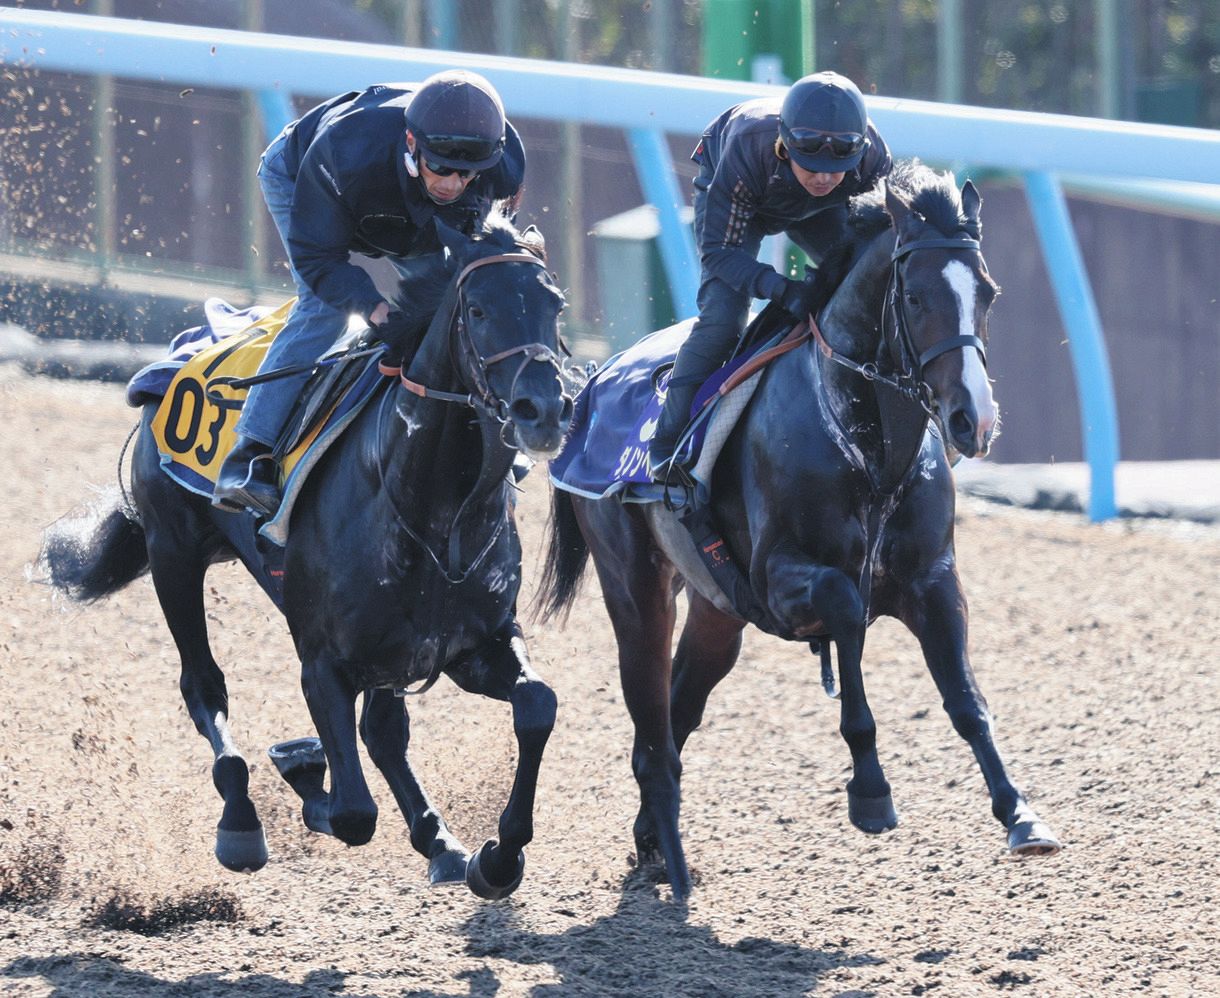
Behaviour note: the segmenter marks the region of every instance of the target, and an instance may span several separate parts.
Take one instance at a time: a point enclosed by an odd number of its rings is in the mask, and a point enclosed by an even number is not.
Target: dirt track
[[[189,723],[177,690],[177,661],[147,578],[95,608],[53,607],[49,591],[24,579],[42,528],[88,495],[88,483],[113,484],[117,454],[134,417],[116,387],[36,379],[0,366],[1,461],[6,477],[0,619],[0,993],[23,995],[792,995],[1219,994],[1220,794],[1220,528],[1166,524],[1091,526],[1072,514],[1039,514],[964,501],[959,512],[958,560],[972,604],[972,657],[1015,777],[1067,845],[1056,858],[1010,861],[971,754],[953,733],[909,634],[890,621],[870,631],[865,675],[902,824],[875,840],[849,826],[843,789],[849,757],[807,651],[752,632],[739,667],[717,692],[685,755],[683,832],[698,886],[685,919],[667,902],[668,890],[629,875],[636,796],[627,758],[631,730],[618,690],[611,633],[592,580],[564,631],[530,628],[532,657],[560,696],[560,717],[544,765],[525,883],[510,901],[486,905],[461,888],[430,889],[387,788],[367,765],[382,812],[377,837],[358,851],[304,830],[293,793],[263,760],[268,743],[310,732],[287,629],[240,569],[224,565],[210,574],[213,647],[228,676],[234,732],[253,765],[252,792],[266,827],[272,860],[253,877],[227,873],[210,855],[220,802],[210,784],[210,750]],[[412,705],[412,754],[434,799],[469,848],[491,835],[512,774],[509,712],[442,685]],[[528,579],[535,577],[548,500],[542,474],[534,474],[521,507]],[[149,936],[95,924],[105,912],[157,918],[169,929]]]

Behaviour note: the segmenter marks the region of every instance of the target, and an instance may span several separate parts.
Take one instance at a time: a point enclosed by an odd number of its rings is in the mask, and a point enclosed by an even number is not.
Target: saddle
[[[292,301],[275,310],[237,310],[214,299],[205,306],[208,324],[176,336],[171,357],[140,372],[128,387],[129,404],[158,403],[150,426],[164,472],[189,491],[210,498],[221,463],[236,441],[236,420],[250,379],[255,376],[269,346],[286,321]],[[260,528],[261,534],[280,546],[286,541],[292,506],[308,473],[331,444],[387,380],[378,370],[377,362],[383,350],[362,327],[351,331],[320,359],[275,450],[284,474],[283,501],[275,517]]]

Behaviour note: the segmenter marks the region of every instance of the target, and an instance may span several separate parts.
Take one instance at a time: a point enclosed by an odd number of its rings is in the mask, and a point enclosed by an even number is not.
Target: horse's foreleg
[[[898,822],[889,787],[876,750],[876,725],[866,698],[862,673],[862,656],[867,622],[864,606],[857,587],[844,572],[778,553],[773,556],[768,568],[769,604],[773,614],[798,635],[811,634],[815,623],[828,631],[835,644],[840,675],[840,731],[853,757],[853,776],[847,785],[850,821],[864,832],[879,833],[894,828]]]
[[[331,789],[329,794],[322,790],[320,777],[308,780],[289,781],[304,801],[303,816],[306,825],[312,830],[332,835],[349,845],[363,845],[372,838],[376,826],[377,812],[361,768],[356,741],[355,699],[357,692],[339,665],[322,657],[308,656],[302,663],[302,687],[309,711],[319,735],[331,775]]]
[[[993,814],[1008,831],[1008,848],[1016,854],[1050,854],[1061,848],[1050,827],[1040,820],[1011,779],[995,743],[992,716],[977,684],[967,653],[968,608],[955,568],[951,563],[939,565],[917,589],[917,597],[906,601],[902,619],[919,640],[925,659],[956,732],[971,746],[991,796]]]
[[[463,689],[511,703],[518,750],[517,766],[511,793],[499,821],[499,841],[489,840],[471,858],[466,871],[466,882],[473,892],[487,899],[497,899],[512,893],[520,884],[524,869],[524,848],[533,838],[533,815],[537,782],[543,753],[555,722],[557,702],[553,691],[531,668],[519,625],[513,620],[490,639],[475,658],[448,672]]]
[[[403,702],[389,690],[366,691],[360,724],[360,733],[371,758],[386,779],[408,824],[412,846],[429,860],[429,880],[431,884],[463,882],[469,856],[464,847],[451,832],[416,779],[407,754],[410,733],[408,715]]]
[[[249,773],[247,764],[234,742],[229,728],[227,690],[224,675],[213,658],[208,641],[203,586],[207,565],[191,547],[174,542],[173,537],[190,531],[190,524],[182,521],[171,528],[158,523],[150,516],[145,518],[150,562],[155,590],[181,659],[180,691],[196,729],[209,741],[215,756],[212,773],[214,785],[225,803],[217,831],[215,854],[224,867],[240,872],[258,870],[267,862],[267,848],[262,825],[248,793]]]

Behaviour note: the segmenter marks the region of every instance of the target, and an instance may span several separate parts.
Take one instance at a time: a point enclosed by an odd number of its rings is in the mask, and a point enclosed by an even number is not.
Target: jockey
[[[413,345],[426,328],[447,282],[442,249],[433,224],[434,218],[467,233],[478,229],[495,200],[516,197],[524,177],[525,155],[519,135],[505,117],[501,99],[490,83],[475,73],[457,70],[438,73],[419,84],[384,84],[334,97],[287,126],[262,154],[258,174],[265,201],[287,251],[299,298],[260,366],[260,372],[312,364],[345,332],[351,314],[363,315],[381,340],[403,347]],[[212,503],[224,508],[273,515],[279,503],[278,465],[272,453],[308,377],[308,371],[252,386],[237,425],[238,440],[219,471]],[[348,259],[351,252],[370,257],[386,256],[401,277],[398,305],[384,299],[367,273]]]
[[[729,108],[709,125],[691,156],[701,169],[694,181],[694,229],[702,264],[697,320],[677,356],[668,387],[664,409],[649,448],[649,466],[654,479],[665,481],[698,386],[729,358],[746,325],[750,301],[756,297],[777,302],[797,319],[806,319],[815,285],[790,279],[756,259],[763,237],[782,232],[814,260],[820,262],[845,232],[848,198],[872,189],[892,168],[888,147],[869,119],[859,89],[848,79],[829,70],[804,77],[792,85],[782,100],[759,98]]]

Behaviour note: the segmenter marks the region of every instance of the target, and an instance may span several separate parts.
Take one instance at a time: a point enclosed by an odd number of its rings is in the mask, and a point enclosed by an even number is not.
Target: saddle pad
[[[554,487],[593,499],[617,495],[625,502],[650,502],[665,499],[666,488],[651,481],[648,468],[648,445],[660,417],[674,357],[692,329],[691,319],[649,335],[607,361],[591,378],[576,398],[573,427],[559,456],[550,462],[550,476]],[[711,466],[759,379],[752,377],[725,397],[734,400],[730,419],[716,419],[717,431],[713,438],[715,453],[704,453],[711,415],[726,407],[715,401],[704,410],[705,402],[715,396],[721,384],[752,357],[754,351],[735,358],[715,373],[697,392],[690,414],[701,414],[688,442],[697,483],[704,472],[710,478]],[[674,489],[669,491],[670,502],[680,500]]]
[[[256,373],[274,336],[281,330],[293,303],[289,303],[235,329],[207,327],[207,331],[189,330],[175,339],[187,353],[170,382],[150,425],[164,472],[191,492],[210,498],[221,463],[235,442],[239,405],[219,406],[208,398],[208,383],[218,377],[244,378]],[[259,532],[277,544],[285,544],[292,506],[308,473],[326,449],[386,379],[377,369],[377,354],[363,359],[364,370],[323,421],[285,456],[280,465],[284,476],[283,501],[274,519],[263,525]],[[237,403],[246,391],[214,386],[213,392]],[[128,398],[145,396],[149,388],[142,387],[136,395],[129,385]],[[144,386],[163,375],[158,371]]]
[[[240,310],[219,298],[209,298],[204,304],[205,324],[179,333],[171,342],[168,357],[144,367],[131,378],[126,390],[126,401],[130,406],[139,407],[165,397],[174,378],[185,362],[200,352],[264,319],[281,325],[294,303],[295,298],[276,309],[266,306],[254,306]]]

